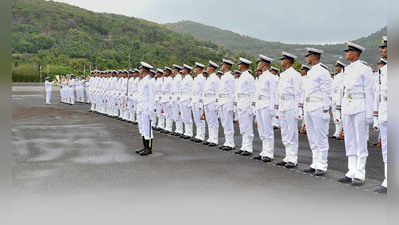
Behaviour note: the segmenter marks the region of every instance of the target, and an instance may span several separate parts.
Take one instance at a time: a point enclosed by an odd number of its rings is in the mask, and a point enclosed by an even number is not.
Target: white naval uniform
[[[54,81],[50,82],[46,80],[45,83],[46,100],[46,104],[51,104],[52,88],[52,87],[54,83]]]
[[[304,80],[303,88],[304,92],[304,118],[306,125],[307,135],[309,144],[312,151],[312,163],[310,167],[317,170],[327,171],[328,165],[328,151],[329,149],[328,136],[330,117],[329,111],[331,100],[331,96],[332,82],[329,71],[324,68],[318,63],[309,70],[307,74],[307,79]],[[322,111],[327,110],[327,113]]]
[[[106,89],[107,81],[109,78],[101,77],[98,85],[99,89],[97,97],[99,98],[97,98],[98,104],[97,102],[98,108],[98,112],[104,114],[105,114],[106,106],[106,96],[105,98],[106,93]]]
[[[289,162],[297,164],[298,158],[298,124],[297,119],[300,112],[299,105],[301,98],[301,77],[300,73],[296,71],[292,66],[280,74],[278,89],[277,91],[278,95],[278,103],[279,111],[278,111],[281,130],[282,141],[285,147],[286,157],[282,160],[285,162]]]
[[[125,77],[121,78],[120,79],[120,105],[119,103],[120,118],[124,120],[128,120],[128,115],[129,113],[127,108],[128,104],[128,78],[123,78]]]
[[[90,86],[90,77],[89,80],[85,80],[84,83],[84,87],[85,99],[85,103],[90,104],[90,90],[89,92]]]
[[[173,113],[173,119],[175,122],[176,129],[175,130],[176,133],[182,135],[184,131],[183,130],[183,124],[181,116],[181,108],[179,102],[180,104],[181,87],[182,77],[180,73],[173,78],[172,83],[171,91],[172,97],[172,105],[171,105]]]
[[[157,128],[164,129],[165,127],[165,115],[162,102],[163,86],[163,85],[165,78],[163,77],[159,77],[161,78],[156,78],[155,91],[154,90],[156,97],[156,114],[158,119],[156,125]]]
[[[273,117],[272,122],[274,128],[279,128],[280,126],[279,116],[278,115],[279,111],[277,109],[275,112],[275,116]],[[280,78],[278,75],[274,75],[276,79],[276,84],[277,82],[276,86],[278,87]],[[277,93],[276,99],[276,103],[275,104],[279,103],[278,102],[278,97],[279,97]]]
[[[104,114],[109,115],[111,115],[110,111],[110,106],[112,105],[111,100],[111,94],[110,94],[112,82],[113,81],[113,77],[108,77],[104,79],[104,93],[103,97],[104,101]]]
[[[206,80],[206,79],[201,73],[194,78],[192,90],[192,108],[193,116],[196,127],[196,134],[195,138],[202,141],[205,141],[205,120],[201,120],[201,117],[204,111],[203,102],[203,93]]]
[[[254,136],[253,129],[253,123],[254,109],[251,103],[255,103],[255,98],[256,86],[254,78],[248,71],[244,71],[241,75],[238,80],[236,90],[237,114],[239,123],[240,133],[242,136],[242,142],[240,150],[252,153],[253,151],[253,140]]]
[[[188,74],[183,77],[181,84],[180,99],[179,105],[180,103],[181,111],[181,115],[185,130],[184,135],[186,136],[193,137],[193,124],[191,108],[192,88],[193,84],[193,80],[192,75]]]
[[[151,126],[154,128],[158,127],[157,126],[158,112],[158,102],[159,104],[158,93],[159,95],[157,88],[158,88],[157,84],[158,82],[158,78],[154,77],[152,77],[151,80],[152,81],[151,83],[154,94],[155,100],[154,98],[155,110],[156,112],[152,114],[151,121],[152,122]]]
[[[146,141],[147,140],[153,139],[153,133],[151,125],[151,118],[154,113],[155,107],[155,95],[153,91],[152,77],[148,75],[141,79],[139,84],[138,91],[138,103],[139,121],[138,119],[139,125],[139,131]]]
[[[265,157],[274,158],[274,132],[272,120],[275,115],[275,111],[274,107],[277,103],[277,93],[278,81],[275,75],[273,75],[269,70],[263,72],[256,81],[256,99],[255,112],[259,136],[262,142],[262,151],[259,156]]]
[[[234,128],[233,115],[234,109],[235,87],[236,81],[233,74],[229,70],[229,72],[224,73],[219,82],[220,83],[218,91],[218,100],[217,104],[222,126],[224,131],[225,141],[224,146],[228,147],[235,148],[234,135]]]
[[[348,157],[348,172],[346,173],[346,177],[359,179],[364,181],[366,174],[366,163],[368,154],[367,145],[367,136],[366,129],[368,129],[368,124],[372,119],[372,101],[370,93],[372,88],[372,72],[368,66],[357,60],[346,67],[343,76],[343,85],[340,89],[340,93],[338,102],[342,109],[343,124],[345,131],[345,144],[346,154]]]
[[[74,79],[72,79],[69,81],[68,94],[68,99],[69,99],[68,103],[73,104],[75,104],[75,94],[76,82],[78,82]]]
[[[66,80],[62,80],[60,86],[61,84],[60,93],[61,103],[66,103],[66,92],[67,84]]]
[[[96,78],[98,77],[90,77],[88,83],[89,81],[88,91],[88,95],[89,101],[91,105],[90,111],[95,111],[95,96],[96,82]]]
[[[167,77],[166,76],[162,87],[163,93],[162,98],[161,100],[165,118],[165,130],[169,132],[173,132],[173,111],[172,107],[173,101],[172,103],[173,98],[172,94],[173,78],[170,76]]]
[[[218,86],[220,81],[218,76],[214,73],[213,73],[206,79],[203,92],[203,101],[206,120],[208,125],[208,137],[207,142],[214,144],[218,144],[218,138],[219,124],[216,106],[217,93],[219,88]]]
[[[136,82],[140,79],[139,78],[131,77],[128,81],[128,105],[127,109],[129,114],[128,116],[128,120],[132,122],[137,122],[136,115],[136,99],[138,87],[138,83]]]
[[[338,137],[341,131],[342,127],[342,121],[341,112],[340,110],[336,110],[337,102],[339,98],[340,92],[339,90],[342,85],[343,79],[343,72],[340,72],[334,76],[332,83],[332,113],[335,125],[335,132],[333,136]]]
[[[76,98],[77,102],[83,103],[84,101],[84,80],[80,79],[79,78],[76,82]]]
[[[378,76],[376,80],[376,85],[374,103],[374,111],[379,113],[374,117],[374,127],[378,127],[380,131],[381,139],[382,154],[383,158],[385,175],[385,178],[381,186],[387,187],[387,165],[388,161],[387,156],[387,146],[388,124],[388,80],[387,65],[384,65],[378,72]]]

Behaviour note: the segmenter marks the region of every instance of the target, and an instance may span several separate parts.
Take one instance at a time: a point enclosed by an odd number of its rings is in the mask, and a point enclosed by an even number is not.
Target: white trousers
[[[193,136],[193,123],[191,109],[191,103],[188,101],[183,101],[185,102],[181,102],[181,112],[182,122],[184,123],[184,127],[185,129],[184,135],[191,137]]]
[[[388,123],[389,122],[385,121],[381,123],[380,124],[380,130],[381,140],[382,154],[384,163],[387,163],[387,143],[388,127]]]
[[[52,90],[46,90],[46,104],[51,104],[51,102]]]
[[[346,176],[352,178],[356,178],[361,180],[365,180],[367,156],[368,156],[367,143],[366,129],[368,129],[368,124],[366,120],[366,112],[360,112],[360,113],[349,115],[343,115],[343,125],[345,129],[345,144],[346,154],[348,157],[348,168],[349,170]]]
[[[233,103],[229,104],[229,103],[225,105],[221,105],[220,112],[221,123],[224,131],[225,141],[226,142],[222,145],[228,147],[235,148],[234,137],[234,131],[233,112]]]
[[[175,132],[179,134],[183,134],[183,124],[181,116],[181,111],[179,102],[174,101],[171,106],[172,108],[172,117],[175,122],[175,126],[176,126]]]
[[[253,140],[254,136],[253,131],[253,119],[252,110],[249,106],[248,108],[238,108],[238,117],[239,123],[240,133],[242,136],[242,140],[241,149],[242,151],[253,152]]]
[[[298,154],[298,129],[297,110],[295,109],[290,109],[292,110],[283,111],[279,111],[279,119],[281,127],[281,131],[282,141],[285,147],[286,155],[284,159],[282,160],[285,162],[291,162],[295,164],[297,164]]]
[[[310,166],[311,168],[324,171],[327,171],[328,165],[328,149],[329,151],[328,134],[330,116],[329,113],[324,113],[321,108],[310,112],[305,111],[304,117],[306,125],[308,141],[312,152],[312,163]]]
[[[166,121],[166,127],[165,129],[170,132],[172,132],[173,128],[173,108],[171,103],[169,102],[165,103],[164,102],[165,106],[164,106]]]
[[[388,165],[387,156],[387,144],[388,126],[388,122],[386,121],[380,123],[380,129],[381,141],[382,153],[384,164],[384,172],[385,176],[382,186],[387,187],[387,163]]]
[[[162,103],[158,103],[157,106],[157,117],[158,115],[157,127],[163,129],[165,128],[165,114],[164,105],[166,105]]]
[[[204,141],[205,139],[205,120],[202,120],[200,119],[203,113],[203,110],[202,103],[197,102],[199,103],[193,103],[192,106],[192,110],[193,114],[194,122],[196,126],[196,137],[194,138]]]
[[[153,133],[151,125],[151,116],[146,112],[140,112],[139,115],[139,130],[141,135],[144,136],[145,140],[148,140],[153,139]]]
[[[262,142],[262,151],[260,154],[260,156],[272,158],[273,160],[274,156],[274,134],[273,123],[274,111],[267,108],[257,109],[256,114],[257,127],[259,135],[259,136]]]
[[[216,109],[216,103],[210,103],[204,106],[206,117],[206,118],[208,125],[208,132],[209,136],[207,141],[210,143],[218,144],[218,132],[219,124],[218,117]]]
[[[90,92],[88,87],[86,87],[84,88],[86,97],[85,100],[86,98],[86,103],[91,103],[91,101]]]

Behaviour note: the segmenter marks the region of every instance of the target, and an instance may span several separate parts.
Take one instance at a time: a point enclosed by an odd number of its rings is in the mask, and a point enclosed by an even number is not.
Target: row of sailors
[[[87,80],[83,77],[79,77],[77,78],[73,75],[69,75],[65,77],[62,77],[59,86],[60,84],[60,101],[63,103],[72,105],[76,102],[81,103],[89,103],[89,92],[88,94],[89,88],[88,89],[89,84],[89,80]],[[46,100],[50,105],[51,97],[51,89],[46,89],[47,97],[48,101]],[[46,78],[47,82],[50,78]]]
[[[254,126],[258,129],[262,145],[262,153],[252,158],[270,162],[274,159],[274,142],[273,119],[278,117],[286,156],[278,165],[288,168],[296,168],[298,160],[298,120],[305,120],[308,140],[312,151],[312,163],[304,172],[324,177],[328,166],[328,132],[331,108],[339,130],[340,126],[345,127],[345,147],[348,160],[348,173],[338,181],[358,186],[364,183],[366,175],[368,124],[373,124],[374,129],[380,129],[385,169],[385,179],[382,185],[377,188],[377,192],[387,192],[387,148],[386,144],[387,128],[387,66],[383,65],[378,71],[378,79],[374,78],[371,68],[358,59],[365,48],[349,41],[345,50],[345,59],[351,62],[347,67],[341,62],[337,62],[336,68],[339,73],[332,80],[329,71],[319,62],[324,51],[313,48],[307,48],[306,62],[310,66],[304,79],[292,66],[297,57],[287,52],[282,52],[281,65],[285,70],[278,76],[279,69],[271,66],[272,58],[260,54],[257,70],[263,73],[255,80],[248,70],[252,62],[244,58],[240,58],[237,71],[230,71],[234,63],[230,60],[224,59],[221,68],[221,72],[217,72],[219,65],[212,61],[207,65],[206,73],[204,64],[196,63],[194,67],[175,65],[154,71],[152,66],[142,61],[140,70],[122,72],[123,79],[118,79],[118,73],[93,72],[89,82],[89,94],[92,105],[90,110],[139,123],[139,130],[143,137],[144,148],[136,152],[142,155],[151,154],[153,134],[152,127],[164,133],[173,135],[211,146],[218,145],[219,119],[224,130],[225,142],[219,147],[227,152],[235,148],[234,137],[234,121],[237,121],[242,139],[241,148],[234,153],[246,156],[252,155],[253,150]],[[380,47],[384,63],[387,57],[387,39],[385,36]],[[208,126],[208,139],[205,139],[205,120]],[[197,129],[194,137],[193,123]]]

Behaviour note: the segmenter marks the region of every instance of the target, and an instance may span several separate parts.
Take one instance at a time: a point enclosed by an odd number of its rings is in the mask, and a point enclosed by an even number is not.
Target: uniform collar
[[[314,68],[321,66],[320,62],[316,64],[311,67]]]

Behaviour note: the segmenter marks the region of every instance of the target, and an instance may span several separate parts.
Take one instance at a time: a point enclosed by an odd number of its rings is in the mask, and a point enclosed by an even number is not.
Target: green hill
[[[13,61],[12,68],[14,81],[34,80],[38,78],[39,65],[42,65],[44,75],[50,74],[83,73],[83,69],[109,69],[128,68],[130,54],[130,64],[133,68],[142,60],[147,61],[157,67],[161,67],[175,63],[183,64],[184,63],[191,64],[195,61],[206,63],[209,59],[218,61],[223,57],[236,57],[236,54],[213,43],[200,40],[190,35],[186,35],[172,31],[163,25],[132,17],[102,13],[96,13],[63,3],[41,0],[14,0],[12,7],[12,51]]]
[[[185,34],[190,34],[202,40],[212,42],[221,45],[226,48],[233,51],[240,51],[245,52],[255,57],[259,54],[265,54],[274,57],[278,57],[281,53],[282,49],[293,53],[299,56],[300,61],[304,62],[304,49],[307,47],[316,47],[324,50],[326,54],[323,60],[326,64],[332,65],[339,57],[343,56],[344,44],[312,45],[288,44],[277,42],[270,42],[261,40],[214,27],[190,21],[180,21],[182,22],[164,24],[172,30]],[[353,41],[367,48],[367,50],[362,58],[373,65],[378,59],[378,50],[377,46],[380,42],[382,35],[387,35],[387,29],[384,28],[368,36]]]

